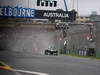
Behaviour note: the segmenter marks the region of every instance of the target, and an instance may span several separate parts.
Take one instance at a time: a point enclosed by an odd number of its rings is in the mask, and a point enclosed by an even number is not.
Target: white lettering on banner
[[[7,8],[4,8],[4,16],[7,16]]]
[[[44,13],[43,16],[48,16],[47,13]]]
[[[9,14],[7,15],[12,16],[12,8],[8,8],[8,9]]]
[[[3,8],[0,8],[0,16],[4,15],[1,13],[3,13],[2,9],[3,11]]]
[[[31,15],[29,15],[34,17],[35,15],[35,11],[33,10],[31,10]]]
[[[13,11],[13,16],[17,16],[17,8],[14,8]]]
[[[0,16],[5,17],[34,17],[35,15],[35,9],[29,8],[25,8],[19,7],[21,8],[17,7],[11,7],[7,6],[9,7],[0,7]]]
[[[56,17],[60,18],[61,17],[62,18],[69,17],[68,14],[64,13],[50,13],[46,12],[42,15],[45,17]]]
[[[25,17],[25,9],[22,9],[22,16]]]
[[[18,15],[16,16],[20,17],[21,15],[21,9],[20,7],[17,13]]]
[[[30,16],[30,10],[26,10],[26,16]]]

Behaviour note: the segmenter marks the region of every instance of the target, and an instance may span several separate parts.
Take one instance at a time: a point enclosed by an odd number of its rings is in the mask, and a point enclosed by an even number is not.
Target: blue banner
[[[31,8],[27,8],[17,7],[12,7],[9,6],[5,7],[0,7],[0,17],[16,17],[27,18],[31,18],[35,17],[35,9]]]

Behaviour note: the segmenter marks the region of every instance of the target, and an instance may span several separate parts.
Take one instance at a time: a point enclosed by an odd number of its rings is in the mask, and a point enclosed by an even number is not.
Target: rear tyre
[[[48,55],[48,53],[49,52],[45,51],[45,55]]]

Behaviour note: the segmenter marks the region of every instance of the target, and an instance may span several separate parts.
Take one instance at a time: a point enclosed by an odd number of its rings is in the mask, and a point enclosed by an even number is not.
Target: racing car
[[[56,55],[57,56],[58,55],[58,51],[56,49],[52,48],[47,48],[49,49],[45,49],[45,55]]]

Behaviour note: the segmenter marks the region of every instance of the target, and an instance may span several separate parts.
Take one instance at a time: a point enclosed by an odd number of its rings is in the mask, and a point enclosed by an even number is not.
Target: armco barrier
[[[66,54],[74,55],[81,56],[87,56],[87,52],[89,51],[85,50],[66,50]]]
[[[77,55],[78,55],[78,50],[66,50],[66,54]]]
[[[79,50],[79,56],[87,56],[87,52],[89,51],[85,50]]]
[[[70,55],[83,56],[91,56],[87,54],[89,54],[89,51],[87,50],[66,50],[66,54]],[[90,55],[93,57],[100,58],[100,51],[96,51],[96,54],[93,54],[96,56]],[[65,54],[63,50],[61,51],[63,51],[62,54]]]
[[[100,51],[96,51],[96,58],[100,58]]]

